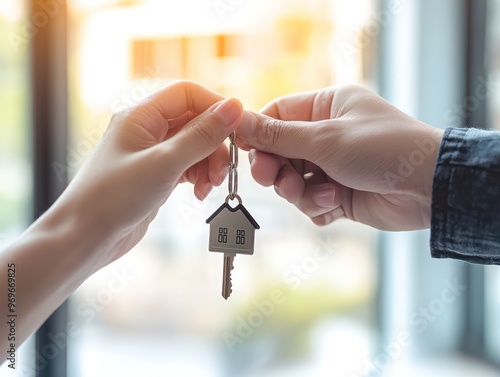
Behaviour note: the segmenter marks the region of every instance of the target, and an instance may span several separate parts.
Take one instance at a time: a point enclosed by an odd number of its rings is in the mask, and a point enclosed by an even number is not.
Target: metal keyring
[[[225,200],[226,203],[229,203],[230,199],[231,200],[237,199],[240,205],[242,204],[242,200],[240,196],[237,194],[233,194],[233,197],[230,195],[227,196]]]
[[[238,148],[236,142],[236,136],[234,131],[229,135],[230,143],[230,160],[229,171],[228,188],[230,199],[234,199],[237,194],[238,190],[238,170],[237,172],[238,164]]]

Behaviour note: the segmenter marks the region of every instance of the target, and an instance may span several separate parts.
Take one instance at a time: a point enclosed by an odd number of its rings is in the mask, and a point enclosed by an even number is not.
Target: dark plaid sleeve
[[[431,224],[431,238],[430,243],[432,256],[436,258],[452,258],[480,264],[500,264],[500,132],[461,128],[450,128],[445,131],[438,155],[433,185]]]

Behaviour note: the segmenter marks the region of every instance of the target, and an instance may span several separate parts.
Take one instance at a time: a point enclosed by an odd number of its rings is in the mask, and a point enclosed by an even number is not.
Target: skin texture
[[[246,113],[237,132],[239,146],[249,151],[252,174],[255,180],[265,186],[274,186],[277,193],[294,205],[318,225],[325,225],[341,218],[348,218],[383,230],[415,230],[429,227],[433,175],[443,131],[432,127],[405,114],[372,92],[356,85],[295,94],[277,99],[269,104],[259,113]]]
[[[115,115],[97,147],[70,185],[53,206],[20,237],[0,253],[0,318],[7,319],[7,264],[14,264],[16,272],[16,341],[17,347],[46,320],[48,316],[86,279],[98,270],[124,255],[142,239],[150,223],[179,182],[192,182],[196,197],[203,200],[214,186],[221,184],[227,175],[228,150],[223,142],[239,123],[243,112],[241,104],[236,99],[222,100],[221,96],[191,82],[180,81],[153,95],[135,107]],[[6,326],[1,326],[0,345],[2,350],[8,350]],[[7,354],[3,351],[0,361],[4,361]]]

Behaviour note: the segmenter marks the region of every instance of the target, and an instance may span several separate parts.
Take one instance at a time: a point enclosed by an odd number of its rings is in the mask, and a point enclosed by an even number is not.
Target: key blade
[[[233,264],[234,259],[234,255],[229,255],[225,254],[224,256],[223,277],[223,281],[222,294],[223,298],[227,300],[231,294],[232,292],[232,285],[231,272],[234,267]]]
[[[235,255],[233,254],[224,254],[223,271],[223,278],[222,295],[225,300],[227,300],[231,294],[232,292],[232,283],[231,272],[234,267],[233,262],[234,264],[234,259]]]

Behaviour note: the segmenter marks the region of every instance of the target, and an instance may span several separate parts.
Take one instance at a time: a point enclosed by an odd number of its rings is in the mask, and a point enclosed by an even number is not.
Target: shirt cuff
[[[452,258],[480,264],[500,264],[500,132],[466,128],[450,128],[445,131],[439,150],[433,184],[431,219],[431,235],[430,244],[432,258]]]

